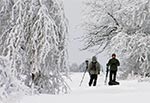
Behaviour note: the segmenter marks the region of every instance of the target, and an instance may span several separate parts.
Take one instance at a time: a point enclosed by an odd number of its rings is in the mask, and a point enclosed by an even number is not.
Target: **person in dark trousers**
[[[112,58],[108,61],[107,66],[108,68],[110,65],[110,72],[109,79],[109,83],[112,83],[112,82],[115,83],[115,82],[118,83],[118,82],[116,82],[116,77],[117,74],[118,66],[120,66],[120,63],[118,59],[116,59],[116,54],[112,54]],[[110,85],[111,85],[112,84],[110,84]]]
[[[91,86],[93,83],[93,86],[96,86],[97,82],[98,74],[100,74],[100,65],[98,61],[97,60],[96,56],[94,56],[93,55],[92,60],[88,67],[88,71],[90,76],[89,86]]]

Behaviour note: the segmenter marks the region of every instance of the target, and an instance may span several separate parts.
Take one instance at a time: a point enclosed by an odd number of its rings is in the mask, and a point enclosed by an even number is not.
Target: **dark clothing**
[[[111,58],[107,64],[107,66],[110,66],[110,71],[117,71],[118,67],[119,65],[120,67],[120,63],[118,59],[114,58],[112,58],[112,60]]]
[[[108,84],[111,85],[119,85],[121,83],[114,81],[109,81]]]
[[[110,81],[116,81],[116,79],[117,71],[110,71],[109,80]]]
[[[112,60],[111,58],[107,64],[108,68],[110,65],[110,73],[109,78],[109,82],[113,82],[111,81],[115,82],[116,81],[116,77],[118,68],[119,65],[120,67],[120,63],[118,59],[114,58],[112,58]]]
[[[97,74],[94,74],[90,75],[89,87],[90,86],[93,84],[93,86],[96,86],[97,80]],[[94,84],[93,82],[94,80]]]
[[[96,71],[96,66],[97,62],[92,62],[92,68],[91,69],[95,71]]]

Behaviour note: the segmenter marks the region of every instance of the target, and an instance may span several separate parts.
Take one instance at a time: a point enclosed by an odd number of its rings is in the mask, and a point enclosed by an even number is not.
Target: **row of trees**
[[[79,65],[75,63],[70,64],[69,69],[70,72],[85,72],[86,68],[86,64],[87,63],[83,62]]]
[[[58,0],[0,0],[0,57],[1,55],[0,61],[2,62],[0,70],[0,74],[1,78],[5,78],[10,79],[10,81],[8,82],[1,80],[0,83],[0,87],[5,89],[7,91],[11,92],[15,92],[9,89],[12,88],[19,88],[20,83],[18,86],[11,85],[12,76],[13,79],[18,81],[23,85],[22,90],[24,90],[23,86],[29,88],[34,81],[35,86],[34,91],[37,93],[50,93],[55,94],[61,92],[67,92],[67,85],[64,80],[62,72],[67,72],[67,63],[66,36],[68,29],[67,24],[67,20],[65,16],[62,2]],[[33,81],[31,79],[31,73],[35,74],[35,77]],[[5,61],[7,61],[3,67]],[[2,90],[0,94],[3,94]],[[7,92],[6,94],[11,94]]]
[[[150,1],[148,0],[122,0],[124,1],[118,0],[89,0],[84,3],[85,4],[84,15],[84,20],[82,26],[85,32],[85,36],[83,38],[85,44],[83,49],[94,49],[96,52],[98,54],[104,51],[109,53],[107,54],[116,53],[121,60],[121,64],[122,64],[121,68],[120,68],[123,73],[123,78],[126,78],[130,73],[139,74],[143,76],[147,76],[150,72],[150,51],[149,53],[150,47],[150,40],[149,42],[150,34]]]

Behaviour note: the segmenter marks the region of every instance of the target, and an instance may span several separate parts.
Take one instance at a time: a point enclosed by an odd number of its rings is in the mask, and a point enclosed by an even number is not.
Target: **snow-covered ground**
[[[150,94],[150,83],[148,82],[140,82],[140,83],[136,80],[132,80],[120,81],[121,85],[117,86],[110,86],[104,85],[104,76],[100,76],[98,79],[98,85],[95,87],[88,87],[88,83],[89,79],[88,72],[86,75],[84,79],[83,83],[81,87],[79,87],[79,84],[81,80],[83,73],[72,73],[71,76],[72,81],[69,81],[68,79],[68,84],[70,85],[71,89],[70,93],[66,94],[54,95],[49,95],[45,94],[33,96],[27,96],[23,98],[20,102],[21,103],[142,103],[146,102],[148,103],[150,100],[149,98]]]

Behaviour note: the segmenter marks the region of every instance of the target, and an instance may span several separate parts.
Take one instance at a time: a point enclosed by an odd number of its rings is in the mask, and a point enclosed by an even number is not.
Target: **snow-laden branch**
[[[8,0],[7,4],[2,8],[0,14],[8,15],[9,13],[9,18],[7,19],[7,23],[4,24],[4,27],[9,27],[4,29],[2,34],[1,32],[0,39],[0,44],[1,56],[5,56],[8,58],[10,65],[9,69],[13,71],[11,75],[17,78],[22,83],[27,87],[31,87],[31,85],[34,85],[34,89],[35,93],[49,93],[56,94],[62,92],[67,92],[68,88],[63,78],[63,73],[67,73],[67,58],[66,39],[66,35],[68,31],[67,25],[67,20],[64,14],[62,2],[55,0],[24,0]],[[8,6],[9,12],[2,13],[2,11],[8,10],[4,7]],[[33,79],[31,74],[35,74],[35,78]],[[0,17],[3,20],[4,17]],[[12,1],[15,3],[10,2]]]
[[[85,36],[83,36],[82,40],[84,44],[83,50],[92,50],[94,51],[96,55],[104,51],[109,53],[110,56],[113,52],[117,53],[118,57],[122,59],[122,64],[121,69],[126,76],[131,72],[140,75],[145,76],[149,74],[150,73],[149,68],[149,52],[148,54],[150,43],[149,45],[149,40],[146,38],[149,38],[150,30],[150,20],[149,22],[150,16],[150,9],[149,4],[150,6],[150,1],[148,0],[125,0],[121,1],[117,0],[88,0],[90,1],[85,1],[85,6],[82,26],[85,32]]]

